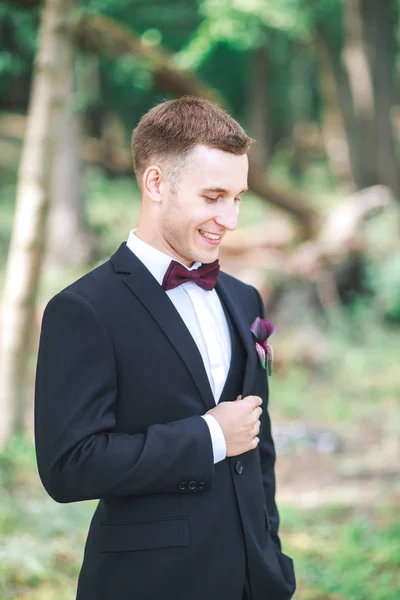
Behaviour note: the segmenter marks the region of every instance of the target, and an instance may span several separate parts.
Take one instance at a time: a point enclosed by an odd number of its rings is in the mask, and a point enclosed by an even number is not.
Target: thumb
[[[241,394],[237,396],[236,401],[238,400],[242,400],[242,395]]]

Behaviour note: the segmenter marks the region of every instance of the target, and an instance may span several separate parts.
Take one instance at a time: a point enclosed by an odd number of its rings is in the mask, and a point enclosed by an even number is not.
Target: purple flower
[[[250,329],[256,340],[255,345],[256,350],[259,357],[262,368],[266,369],[268,365],[268,372],[270,376],[272,373],[272,364],[274,356],[272,346],[268,342],[268,338],[274,333],[275,329],[274,325],[267,320],[260,317],[257,317],[251,325]]]

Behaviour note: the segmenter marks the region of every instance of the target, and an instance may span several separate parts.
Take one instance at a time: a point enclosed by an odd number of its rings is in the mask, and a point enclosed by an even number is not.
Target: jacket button
[[[206,483],[204,482],[199,482],[198,485],[198,489],[201,490],[205,489],[206,487]]]
[[[239,461],[238,461],[235,466],[236,471],[238,474],[242,474],[243,470],[243,464]]]
[[[187,482],[180,482],[178,486],[178,489],[182,491],[186,490],[188,486]]]
[[[191,490],[193,490],[197,489],[198,485],[196,481],[190,481],[188,484],[188,488]]]

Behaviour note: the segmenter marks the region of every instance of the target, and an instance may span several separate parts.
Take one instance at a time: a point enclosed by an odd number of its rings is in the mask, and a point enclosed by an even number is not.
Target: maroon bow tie
[[[162,288],[167,291],[176,287],[184,283],[192,281],[204,289],[210,291],[215,287],[217,280],[219,269],[220,269],[218,260],[208,264],[204,264],[197,269],[191,270],[190,271],[177,261],[172,260],[165,274],[162,284]]]

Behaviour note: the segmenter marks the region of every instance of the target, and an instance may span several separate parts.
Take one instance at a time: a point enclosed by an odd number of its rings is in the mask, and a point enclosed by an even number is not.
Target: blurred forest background
[[[397,600],[400,596],[400,365],[400,173],[399,169],[400,107],[400,0],[46,0],[0,0],[0,287],[2,299],[0,330],[0,600],[72,600],[93,502],[59,506],[47,497],[38,480],[33,448],[32,411],[34,374],[41,315],[50,296],[110,256],[137,223],[139,196],[131,168],[130,135],[140,116],[161,100],[185,94],[205,96],[224,105],[257,141],[250,155],[249,191],[241,202],[241,227],[228,237],[220,255],[224,269],[261,289],[269,317],[278,327],[273,340],[276,357],[270,405],[278,457],[277,472],[284,550],[295,558],[298,580],[297,600]]]

